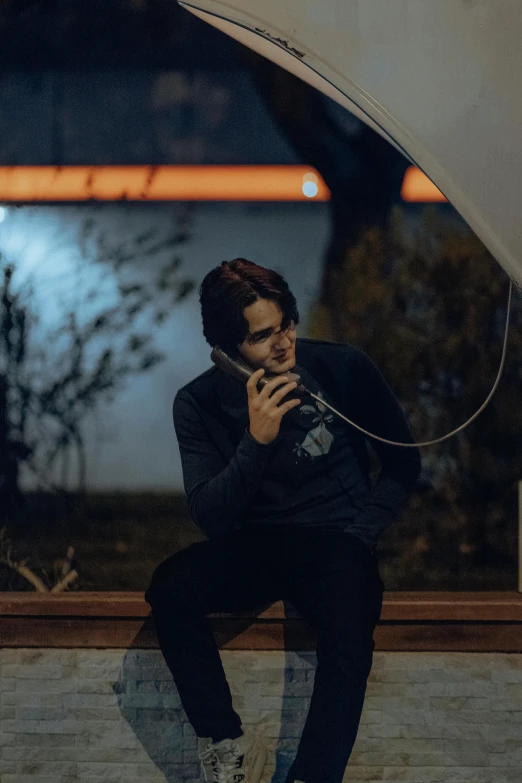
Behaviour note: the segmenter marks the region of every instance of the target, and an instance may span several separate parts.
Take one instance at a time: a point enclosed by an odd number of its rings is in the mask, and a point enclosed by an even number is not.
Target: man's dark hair
[[[204,337],[211,347],[218,345],[228,353],[234,353],[237,346],[243,342],[248,334],[249,325],[243,310],[260,298],[270,300],[277,304],[282,313],[282,329],[287,328],[292,320],[296,324],[300,321],[295,297],[290,290],[286,281],[279,273],[256,264],[244,258],[237,258],[231,261],[224,261],[208,273],[203,280],[199,292]]]

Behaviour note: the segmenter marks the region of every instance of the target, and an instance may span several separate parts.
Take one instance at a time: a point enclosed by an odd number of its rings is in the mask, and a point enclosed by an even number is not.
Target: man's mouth
[[[288,357],[289,351],[286,351],[286,352],[280,355],[275,357],[277,361],[283,361],[287,359]]]

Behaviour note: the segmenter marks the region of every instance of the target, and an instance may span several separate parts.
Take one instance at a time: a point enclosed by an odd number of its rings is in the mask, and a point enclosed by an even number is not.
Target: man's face
[[[267,373],[280,374],[291,371],[296,362],[295,355],[296,331],[294,324],[285,332],[281,332],[282,313],[277,304],[270,300],[260,298],[243,310],[249,325],[249,332],[243,342],[238,347],[240,353],[249,365],[256,369],[263,368]]]

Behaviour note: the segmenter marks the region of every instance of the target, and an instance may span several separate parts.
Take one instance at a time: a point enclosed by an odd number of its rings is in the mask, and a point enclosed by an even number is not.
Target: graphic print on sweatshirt
[[[311,397],[305,396],[299,406],[290,410],[282,419],[279,439],[270,460],[264,469],[257,500],[274,505],[278,515],[283,515],[297,503],[306,502],[309,495],[317,498],[324,491],[331,491],[328,476],[341,457],[340,451],[345,443],[341,426],[334,415],[325,405]],[[301,376],[303,383],[321,400],[330,401],[328,394],[321,389],[313,377],[304,368],[298,367],[297,371]],[[340,490],[341,486],[338,479],[333,479],[335,488]]]
[[[303,424],[311,426],[302,442],[296,442],[293,452],[300,457],[304,457],[307,453],[312,459],[328,454],[333,443],[334,437],[331,431],[327,428],[326,424],[334,421],[334,416],[325,405],[314,400],[314,404],[304,404],[299,407],[299,411],[300,417],[304,417]],[[318,389],[317,396],[324,400],[322,392]]]

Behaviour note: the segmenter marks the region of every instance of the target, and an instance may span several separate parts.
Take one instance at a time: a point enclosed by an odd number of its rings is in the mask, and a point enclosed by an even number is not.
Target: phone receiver
[[[243,360],[239,359],[233,359],[216,345],[211,352],[211,359],[218,367],[238,380],[246,384],[249,379],[255,370]],[[291,381],[294,381],[299,385],[289,393],[295,395],[310,394],[309,390],[300,382],[300,376],[295,372],[281,373]],[[257,384],[259,392],[269,380],[278,375],[269,373],[262,376]]]

